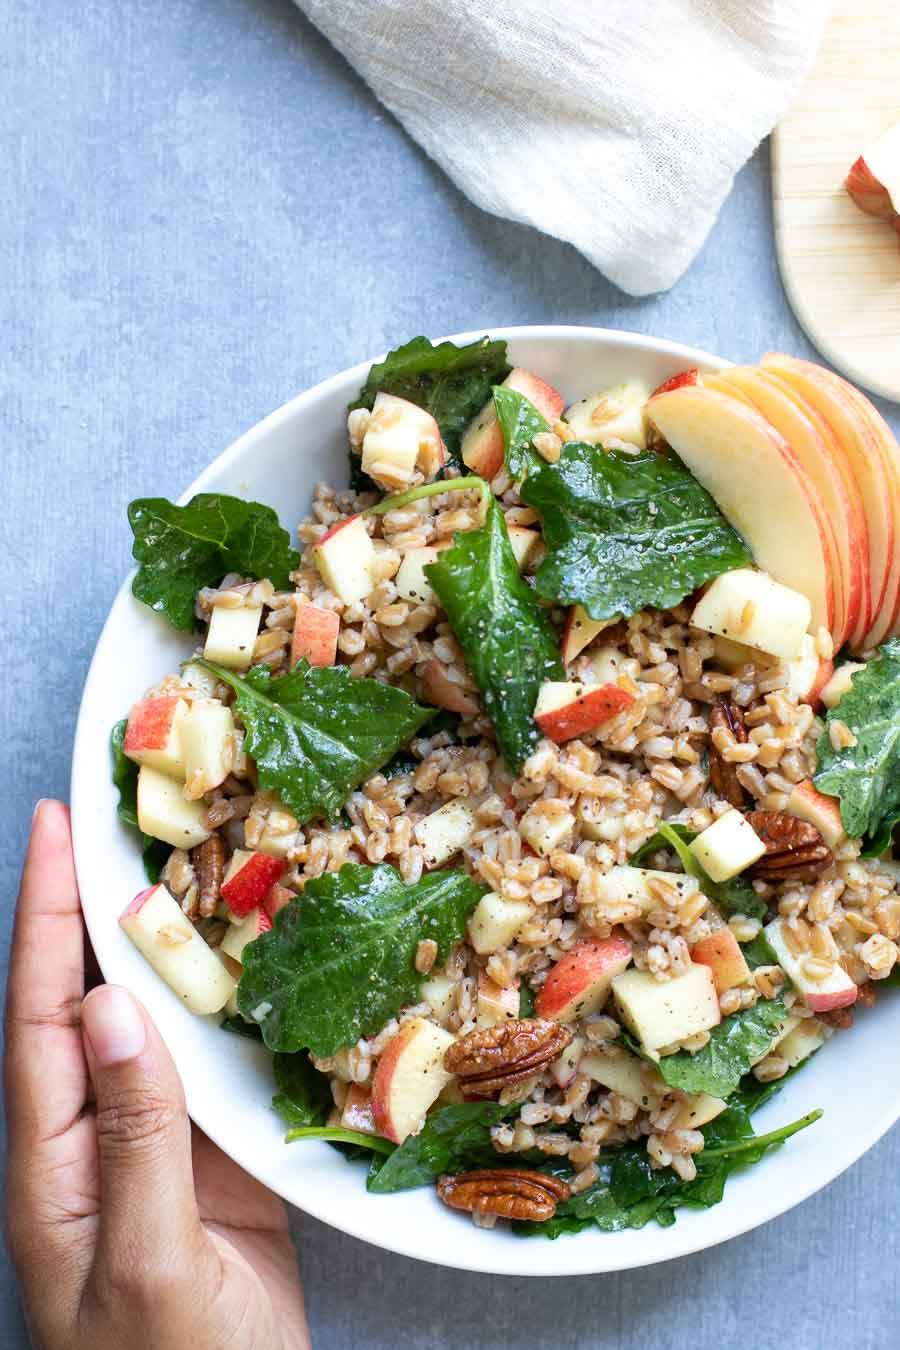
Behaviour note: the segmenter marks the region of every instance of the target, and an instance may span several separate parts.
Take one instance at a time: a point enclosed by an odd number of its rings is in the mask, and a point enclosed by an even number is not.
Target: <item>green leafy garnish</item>
[[[328,1079],[315,1068],[305,1051],[294,1054],[275,1053],[273,1060],[273,1070],[278,1091],[272,1100],[272,1105],[287,1126],[292,1129],[321,1125],[326,1121],[333,1103]]]
[[[490,1126],[519,1113],[519,1105],[504,1106],[491,1102],[478,1102],[443,1107],[431,1113],[419,1133],[406,1139],[384,1162],[374,1161],[367,1182],[368,1191],[384,1194],[433,1184],[441,1174],[503,1164],[491,1143]]]
[[[656,833],[642,845],[629,859],[630,866],[644,867],[655,854],[665,849],[675,853],[681,863],[684,873],[695,878],[701,889],[716,905],[720,912],[726,916],[738,914],[761,920],[766,916],[767,906],[754,890],[752,884],[745,877],[737,876],[723,883],[714,882],[704,870],[688,847],[698,834],[679,822],[663,822]]]
[[[818,769],[814,781],[820,792],[839,798],[842,821],[849,837],[868,839],[865,856],[878,856],[890,847],[893,829],[900,819],[900,637],[884,643],[878,655],[853,676],[852,687],[826,716],[826,728],[817,745]],[[840,750],[833,749],[829,734],[830,726],[836,719],[845,724],[856,739],[856,744]]]
[[[669,1085],[692,1095],[704,1093],[727,1099],[737,1088],[741,1079],[758,1059],[764,1056],[787,1018],[787,1010],[781,997],[766,1001],[761,1000],[754,1006],[728,1016],[710,1032],[710,1039],[702,1049],[693,1054],[683,1051],[661,1057],[655,1064],[659,1073]]]
[[[125,755],[122,748],[128,719],[122,719],[114,725],[110,739],[112,759],[112,779],[119,793],[117,814],[124,823],[137,829],[141,837],[143,863],[146,875],[151,884],[156,884],[171,850],[171,846],[140,830],[137,811],[137,793],[138,765]]]
[[[225,574],[232,571],[254,578],[269,578],[278,589],[290,588],[290,574],[299,566],[299,555],[290,545],[290,535],[280,526],[276,513],[268,506],[217,493],[197,494],[184,508],[162,498],[136,499],[128,507],[128,517],[134,536],[133,555],[139,566],[132,585],[134,596],[166,617],[175,628],[191,631],[195,626],[195,595],[201,587],[217,585]]]
[[[457,534],[453,546],[441,552],[439,559],[424,569],[442,605],[480,691],[507,765],[516,772],[540,740],[533,715],[539,689],[544,680],[564,678],[557,639],[549,619],[520,573],[508,538],[504,516],[496,500],[489,501],[484,525],[480,529]]]
[[[675,1222],[676,1211],[681,1208],[708,1209],[721,1201],[729,1175],[755,1162],[822,1117],[818,1109],[787,1125],[760,1136],[754,1136],[747,1111],[736,1104],[703,1129],[707,1143],[703,1151],[695,1156],[697,1175],[693,1181],[683,1182],[669,1169],[652,1169],[644,1145],[625,1145],[610,1160],[600,1160],[600,1175],[592,1187],[557,1206],[554,1218],[542,1223],[517,1223],[512,1226],[517,1235],[555,1238],[565,1233],[577,1233],[593,1226],[607,1232],[642,1228],[652,1219],[665,1228]]]
[[[450,341],[434,345],[426,337],[416,337],[389,353],[383,362],[373,365],[358,398],[351,408],[372,408],[377,393],[381,391],[401,397],[424,408],[434,416],[450,456],[450,463],[458,465],[460,444],[465,427],[491,397],[491,387],[501,382],[510,371],[505,342],[483,338],[460,348]]]
[[[311,1127],[299,1126],[289,1130],[285,1138],[286,1144],[307,1139],[320,1140],[340,1145],[351,1146],[350,1158],[364,1156],[370,1152],[378,1154],[388,1154],[394,1151],[395,1146],[387,1140],[375,1135],[344,1129],[338,1126],[315,1126]]]
[[[418,941],[429,937],[438,943],[438,964],[446,958],[452,945],[463,937],[467,918],[487,889],[460,870],[441,870],[426,874],[415,885],[406,885],[394,867],[345,864],[338,873],[328,873],[307,882],[301,898],[280,910],[273,928],[244,949],[244,967],[238,989],[238,1009],[259,1024],[269,1049],[291,1052],[307,1049],[324,1058],[378,1030],[405,1006],[416,1002],[425,976],[416,971],[414,961]]]
[[[677,459],[653,454],[632,455],[580,443],[566,444],[557,464],[534,463],[521,490],[522,500],[539,512],[549,553],[536,575],[536,592],[548,600],[582,604],[593,619],[628,617],[649,606],[670,609],[705,581],[752,561],[745,544],[720,513],[714,501]]]
[[[496,387],[492,390],[495,409],[504,439],[506,467],[512,477],[518,479],[539,460],[532,447],[533,438],[538,434],[550,430],[548,422],[529,399],[512,389],[504,387]]]
[[[321,816],[336,817],[351,790],[384,765],[432,715],[432,710],[418,705],[405,691],[374,679],[352,678],[346,666],[312,667],[303,660],[288,674],[274,678],[265,667],[254,667],[244,676],[205,660],[201,663],[235,691],[237,711],[246,729],[246,749],[256,764],[260,788],[275,792],[301,823]]]

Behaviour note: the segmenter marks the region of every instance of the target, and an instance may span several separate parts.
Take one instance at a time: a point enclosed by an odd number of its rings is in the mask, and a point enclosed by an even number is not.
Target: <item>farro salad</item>
[[[268,1046],[288,1142],[321,1138],[368,1163],[367,1188],[376,1194],[425,1185],[484,1227],[506,1219],[521,1236],[672,1224],[678,1208],[716,1205],[731,1172],[751,1164],[820,1117],[817,1110],[759,1136],[752,1115],[881,989],[900,983],[900,864],[892,860],[900,798],[900,454],[890,430],[864,397],[828,370],[779,354],[711,376],[687,369],[652,391],[635,380],[569,405],[538,373],[510,367],[505,343],[487,338],[462,348],[417,337],[374,366],[348,416],[350,487],[319,483],[295,548],[270,507],[212,493],[178,507],[160,498],[132,501],[136,596],[200,643],[181,668],[157,682],[112,732],[120,817],[140,831],[150,885],[123,912],[121,927],[186,1006]]]

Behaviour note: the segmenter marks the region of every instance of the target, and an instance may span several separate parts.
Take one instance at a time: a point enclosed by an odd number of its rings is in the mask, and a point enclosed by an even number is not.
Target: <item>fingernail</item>
[[[86,997],[82,1005],[82,1026],[99,1067],[108,1068],[136,1058],[144,1049],[146,1042],[146,1027],[138,1005],[125,990],[111,986],[101,986]]]
[[[42,798],[36,802],[33,810],[32,823],[33,823],[42,807],[48,799]]]

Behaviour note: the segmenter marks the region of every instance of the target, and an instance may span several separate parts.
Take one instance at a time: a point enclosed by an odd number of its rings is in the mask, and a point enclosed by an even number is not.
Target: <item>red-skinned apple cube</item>
[[[538,1016],[568,1023],[596,1011],[605,1003],[614,979],[629,966],[632,955],[631,943],[620,935],[602,939],[585,939],[577,943],[553,966],[537,995],[535,1005]]]
[[[516,1019],[519,1011],[519,979],[507,986],[501,986],[491,979],[484,970],[480,969],[478,973],[478,982],[476,1006],[476,1026],[481,1029],[489,1028],[503,1022]]]
[[[243,964],[245,947],[264,933],[272,930],[272,922],[266,911],[260,907],[255,907],[249,911],[240,923],[230,923],[221,944],[221,951],[236,962]]]
[[[126,908],[119,920],[122,929],[152,967],[191,1012],[203,1015],[219,1012],[225,1005],[235,986],[235,980],[183,913],[180,906],[163,884],[143,889]]]
[[[461,452],[464,463],[475,473],[490,481],[501,468],[504,458],[504,447],[502,431],[491,399],[467,428],[462,438]],[[560,393],[537,376],[521,368],[514,368],[502,384],[529,399],[552,427],[564,408],[564,399]]]
[[[559,1088],[563,1089],[569,1086],[574,1079],[578,1071],[580,1062],[585,1050],[585,1039],[577,1035],[562,1052],[560,1056],[550,1064],[550,1073]]]
[[[808,778],[795,785],[785,806],[787,813],[805,821],[818,829],[824,841],[830,849],[835,850],[848,840],[843,824],[838,799],[822,794]]]
[[[348,1088],[341,1115],[341,1127],[347,1130],[374,1135],[378,1134],[374,1119],[370,1093],[359,1084],[351,1083]]]
[[[186,701],[178,696],[161,696],[144,699],[134,705],[129,715],[123,742],[123,752],[136,763],[147,766],[171,777],[184,780],[185,769],[180,737],[180,727],[189,709]]]
[[[277,914],[298,896],[295,892],[276,882],[271,888],[262,901],[263,908],[273,924]]]
[[[196,800],[220,786],[233,768],[235,743],[233,714],[230,708],[213,699],[196,699],[182,720],[180,737],[185,769],[185,796],[190,800]]]
[[[691,950],[691,958],[693,962],[705,965],[711,970],[717,995],[720,995],[729,989],[746,983],[750,975],[749,969],[739,944],[729,928],[724,927],[716,930],[696,943]]]
[[[388,491],[397,491],[410,484],[417,468],[423,472],[426,479],[432,478],[447,456],[435,418],[423,408],[409,401],[383,391],[377,393],[362,444],[362,470]]]
[[[228,874],[221,888],[221,895],[234,916],[242,918],[255,908],[263,904],[270,890],[281,879],[286,867],[284,860],[259,852],[254,852],[242,857],[243,851],[237,850]]]
[[[337,648],[337,643],[340,627],[340,618],[336,612],[310,603],[298,605],[294,626],[291,651],[291,667],[295,666],[300,660],[306,660],[311,666],[326,667],[335,663]]]
[[[806,953],[795,954],[791,944],[785,934],[785,920],[779,916],[765,927],[764,933],[779,962],[805,1004],[812,1012],[822,1013],[852,1006],[856,1001],[858,994],[857,985],[840,965],[835,965],[831,974],[823,980],[814,980],[807,974],[805,966]]]
[[[388,1043],[378,1062],[372,1082],[372,1103],[373,1117],[377,1131],[398,1145],[421,1129],[427,1111],[453,1076],[444,1067],[444,1055],[455,1039],[453,1035],[423,1018],[408,1019]]]
[[[541,688],[535,710],[535,721],[545,736],[560,744],[592,730],[613,718],[634,702],[633,695],[614,684],[586,685],[575,682],[547,682]]]
[[[465,718],[476,717],[481,709],[475,696],[450,679],[437,659],[432,659],[426,665],[422,674],[422,696],[424,701],[434,706],[456,713]]]
[[[581,605],[576,604],[569,607],[564,628],[561,645],[561,657],[564,665],[569,665],[593,640],[602,630],[614,620],[593,620]]]
[[[355,515],[340,521],[323,536],[313,550],[317,567],[326,585],[346,606],[367,597],[375,585],[373,569],[376,553],[361,516]]]

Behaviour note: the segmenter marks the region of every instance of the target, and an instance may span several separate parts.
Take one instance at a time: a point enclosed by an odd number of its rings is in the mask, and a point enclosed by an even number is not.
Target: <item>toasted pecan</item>
[[[746,813],[747,820],[766,847],[766,852],[752,868],[754,876],[767,881],[787,880],[801,882],[814,880],[834,859],[816,826],[783,812],[759,810]]]
[[[508,1086],[522,1081],[558,1057],[572,1039],[572,1031],[556,1022],[544,1019],[515,1019],[490,1028],[475,1030],[460,1038],[446,1050],[444,1061],[445,1069],[456,1075],[464,1092],[471,1096],[490,1096]]]
[[[571,1191],[567,1183],[551,1175],[530,1170],[510,1168],[480,1169],[466,1173],[441,1177],[437,1184],[438,1196],[450,1207],[467,1212],[492,1215],[515,1220],[545,1221],[554,1215],[557,1205],[570,1197]]]
[[[199,901],[198,910],[200,917],[209,917],[214,913],[220,897],[220,891],[225,869],[225,852],[223,839],[215,833],[202,843],[194,847],[191,853],[191,860],[196,872],[199,889]]]
[[[711,740],[709,748],[709,778],[716,795],[738,809],[743,809],[749,798],[738,777],[738,765],[727,761]],[[729,732],[736,743],[747,743],[748,737],[741,709],[734,701],[721,695],[711,708],[709,716],[710,733],[720,728]]]

